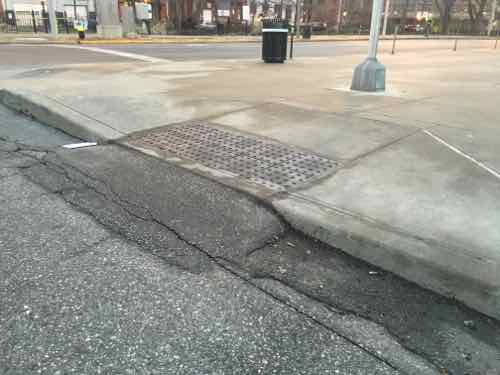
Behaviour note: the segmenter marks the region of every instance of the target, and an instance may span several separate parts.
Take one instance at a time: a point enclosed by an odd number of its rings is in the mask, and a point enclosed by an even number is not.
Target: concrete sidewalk
[[[466,45],[464,40],[458,52],[432,49],[389,56],[390,42],[382,42],[381,59],[388,69],[388,92],[384,94],[361,94],[348,91],[353,68],[364,56],[345,56],[332,59],[299,59],[284,65],[268,65],[248,61],[118,64],[53,67],[49,73],[43,70],[20,73],[3,82],[2,102],[82,138],[104,141],[116,140],[256,195],[272,205],[293,226],[318,239],[443,294],[460,300],[472,307],[493,317],[500,318],[500,161],[497,151],[500,143],[498,95],[500,63],[498,52],[486,46]],[[223,153],[219,150],[189,158],[166,152],[156,146],[140,147],[134,141],[154,128],[182,130],[190,120],[199,120],[207,126],[257,142],[261,141],[330,160],[336,166],[329,174],[293,187],[267,185],[248,178],[248,169],[239,173],[210,165],[208,156]]]

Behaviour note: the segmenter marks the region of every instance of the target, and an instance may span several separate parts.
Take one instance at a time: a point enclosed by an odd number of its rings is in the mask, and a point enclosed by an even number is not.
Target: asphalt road
[[[106,63],[139,61],[142,56],[178,61],[226,59],[260,59],[261,53],[261,43],[223,43],[221,44],[158,44],[136,45],[101,45],[93,47],[87,46],[78,47],[73,45],[0,45],[0,65],[5,69],[19,69],[20,67],[86,63]],[[365,43],[354,42],[356,43],[300,43],[295,45],[294,52],[296,57],[315,57],[338,56],[348,54],[363,53],[366,49]],[[112,54],[113,51],[139,55],[138,59],[121,55]],[[111,53],[104,53],[105,50]]]
[[[125,61],[129,60],[118,56],[90,51],[79,50],[76,45],[71,48],[67,48],[67,46],[45,45],[0,45],[0,65],[6,67],[14,68],[22,66],[39,65],[71,64],[100,62],[104,63]]]
[[[180,61],[189,60],[230,59],[260,59],[261,53],[261,43],[232,43],[228,44],[169,44],[147,45],[127,45],[99,46],[99,48],[116,50],[125,52],[141,54],[154,57]],[[340,43],[327,42],[319,43],[310,42],[312,43],[295,43],[293,52],[295,57],[327,57],[362,53],[366,51],[366,42]]]
[[[209,44],[145,44],[80,46],[72,45],[0,45],[0,67],[5,71],[17,71],[24,67],[45,66],[65,64],[94,63],[108,63],[142,61],[152,58],[179,61],[211,60],[252,59],[261,60],[261,43],[211,43]],[[299,58],[314,58],[331,57],[356,54],[365,54],[367,50],[367,41],[354,41],[352,42],[308,42],[296,43],[294,47],[294,57]],[[415,52],[421,50],[450,50],[454,41],[446,40],[400,40],[397,45],[398,52]],[[382,41],[379,50],[380,54],[389,53],[392,47],[392,41]],[[461,47],[465,42],[460,41],[461,48],[473,48],[478,42],[467,42],[469,47]]]
[[[272,213],[232,190],[116,146],[63,152],[62,160],[58,155],[61,145],[79,141],[0,107],[0,301],[0,374],[250,374],[401,374],[396,367],[380,359],[378,355],[343,337],[306,314],[291,307],[226,265],[223,260],[253,252],[282,236],[285,227]],[[187,185],[177,184],[178,192],[187,191],[188,195],[177,197],[167,193],[161,201],[145,201],[138,205],[127,202],[129,191],[116,191],[113,182],[100,182],[82,174],[85,164],[99,166],[99,172],[112,167],[108,161],[99,163],[98,154],[114,157],[119,153],[148,171],[144,189],[166,188],[169,180],[185,181]],[[74,169],[70,160],[75,156],[83,163]],[[123,184],[128,177],[107,172]],[[163,210],[170,211],[169,218],[164,224],[162,215]],[[139,182],[131,175],[131,187]],[[152,199],[156,194],[145,194]]]
[[[243,194],[169,164],[118,145],[106,145],[76,150],[62,150],[60,145],[76,141],[71,137],[0,107],[0,309],[0,373],[34,373],[186,374],[201,373],[228,374],[458,374],[497,375],[500,367],[500,324],[461,305],[291,231],[275,214]]]
[[[101,64],[126,63],[135,63],[139,64],[149,60],[160,59],[167,61],[194,61],[207,60],[254,59],[259,62],[261,57],[260,43],[229,43],[224,44],[159,44],[137,45],[106,45],[92,46],[62,45],[16,45],[0,44],[0,81],[32,69],[46,69],[61,65],[97,63]],[[337,45],[332,43],[302,43],[294,48],[296,57],[317,57],[334,56],[343,54],[360,53],[365,49],[363,45],[358,43],[342,43]]]

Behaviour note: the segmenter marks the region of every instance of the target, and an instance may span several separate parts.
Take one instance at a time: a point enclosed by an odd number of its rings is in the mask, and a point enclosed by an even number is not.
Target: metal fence
[[[47,12],[42,11],[20,12],[8,12],[10,11],[0,14],[0,33],[50,33],[50,24]],[[74,33],[74,19],[67,16],[65,12],[63,13],[59,12],[56,16],[58,32],[61,33]],[[88,23],[88,32],[96,32],[96,19],[95,14],[89,14]]]
[[[12,12],[7,12],[0,16],[0,32],[8,33],[25,32],[49,32],[49,21],[46,14],[41,14],[41,12],[33,12],[20,12],[16,13]]]

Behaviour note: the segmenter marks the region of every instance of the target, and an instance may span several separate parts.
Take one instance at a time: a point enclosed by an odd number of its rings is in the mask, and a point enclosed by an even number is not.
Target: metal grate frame
[[[143,147],[155,149],[159,151],[168,152],[182,158],[190,159],[211,168],[226,170],[256,184],[261,185],[273,190],[280,190],[297,187],[308,183],[334,171],[337,165],[334,161],[306,151],[301,150],[269,140],[234,132],[219,128],[216,124],[197,122],[187,122],[173,125],[149,132],[133,139],[130,143]]]

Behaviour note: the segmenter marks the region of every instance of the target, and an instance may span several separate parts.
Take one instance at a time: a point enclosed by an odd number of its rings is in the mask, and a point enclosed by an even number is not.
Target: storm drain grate
[[[334,171],[336,166],[335,162],[329,159],[268,140],[223,130],[211,124],[195,122],[188,122],[174,125],[160,129],[134,139],[131,143],[143,147],[171,153],[179,157],[190,159],[211,168],[225,170],[238,175],[247,180],[274,190],[278,190],[300,186]]]

